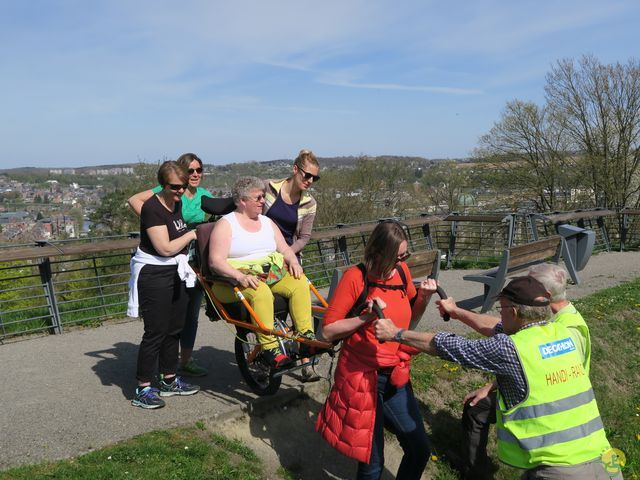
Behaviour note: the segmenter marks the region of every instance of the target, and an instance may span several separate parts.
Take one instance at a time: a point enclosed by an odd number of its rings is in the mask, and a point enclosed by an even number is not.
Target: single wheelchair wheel
[[[273,377],[274,372],[262,355],[260,345],[255,332],[250,330],[239,329],[235,341],[235,355],[238,366],[242,376],[247,384],[254,393],[261,396],[272,395],[276,393],[280,386],[282,380],[281,376]]]

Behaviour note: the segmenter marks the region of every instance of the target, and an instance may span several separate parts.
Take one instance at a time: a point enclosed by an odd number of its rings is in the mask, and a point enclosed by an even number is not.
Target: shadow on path
[[[261,441],[267,449],[271,449],[277,456],[280,463],[290,474],[292,478],[308,480],[345,479],[354,478],[357,466],[357,462],[342,455],[327,444],[315,430],[315,421],[322,404],[311,398],[304,395],[290,404],[271,411],[266,415],[253,415],[249,417],[250,434]]]
[[[215,399],[224,403],[243,403],[248,402],[256,398],[249,388],[244,384],[233,353],[208,346],[198,349],[196,353],[199,363],[209,370],[208,376],[186,379],[191,383],[199,385],[201,389],[200,395]],[[123,397],[128,399],[132,397],[137,384],[135,378],[138,349],[139,345],[129,342],[117,342],[112,347],[101,350],[86,352],[84,355],[98,359],[92,369],[103,385],[120,387]],[[238,402],[229,402],[230,397]]]

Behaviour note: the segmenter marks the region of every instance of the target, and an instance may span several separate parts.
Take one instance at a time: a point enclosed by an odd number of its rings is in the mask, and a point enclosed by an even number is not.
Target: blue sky
[[[334,0],[316,1],[174,1],[0,0],[0,117],[2,166],[75,166],[160,160],[193,150],[207,163],[217,164],[294,157],[300,148],[311,148],[320,156],[357,155],[415,155],[430,158],[452,158],[469,156],[480,137],[497,121],[506,102],[515,99],[543,102],[545,75],[556,60],[593,54],[603,62],[624,62],[638,56],[640,9],[639,1],[430,1]]]

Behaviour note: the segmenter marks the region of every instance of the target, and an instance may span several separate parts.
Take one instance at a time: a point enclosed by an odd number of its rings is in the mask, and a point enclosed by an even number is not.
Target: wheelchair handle
[[[448,297],[445,291],[439,286],[437,286],[436,292],[442,300],[449,298]],[[448,313],[444,313],[443,318],[444,321],[447,322],[450,320],[450,316]]]
[[[373,301],[372,306],[372,310],[375,315],[380,319],[384,318],[384,312],[376,301]],[[382,340],[379,340],[379,343],[386,343]]]
[[[384,318],[384,313],[376,301],[373,301],[372,304],[372,310],[375,315],[379,318]]]

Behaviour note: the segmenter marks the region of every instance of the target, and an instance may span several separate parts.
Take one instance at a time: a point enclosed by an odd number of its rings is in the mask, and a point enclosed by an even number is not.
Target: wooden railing
[[[138,244],[138,238],[124,237],[118,239],[66,242],[38,242],[38,246],[11,248],[5,245],[0,248],[0,339],[19,334],[43,332],[61,333],[67,325],[96,322],[109,317],[122,317],[126,311],[127,289],[130,256]],[[529,215],[507,213],[479,215],[423,215],[402,220],[409,238],[411,251],[439,249],[443,254],[444,266],[451,268],[459,261],[469,261],[489,266],[495,264],[505,248],[555,234],[555,226],[569,221],[580,222],[586,227],[594,220],[601,237],[610,245],[610,236],[620,240],[620,248],[640,246],[640,210],[625,210],[621,229],[615,228],[618,223],[616,213],[608,210]],[[334,269],[361,261],[367,239],[377,222],[370,222],[357,225],[343,225],[327,229],[317,229],[303,252],[303,265],[307,274],[319,288],[329,286]]]

